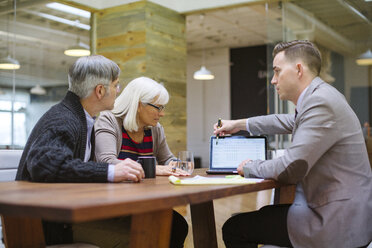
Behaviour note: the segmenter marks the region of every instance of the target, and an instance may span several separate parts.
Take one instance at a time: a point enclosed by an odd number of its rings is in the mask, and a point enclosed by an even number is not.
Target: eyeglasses
[[[157,106],[153,104],[149,103],[146,103],[146,104],[155,108],[159,111],[157,112],[161,112],[164,111],[165,107],[164,105]]]
[[[113,86],[114,87],[117,93],[121,93],[120,92],[122,88],[121,84],[118,83],[116,86]],[[109,87],[111,87],[112,85],[113,84],[109,85],[99,84],[102,85],[105,89],[106,90],[107,90],[106,86]]]
[[[119,93],[120,93],[120,92],[122,88],[121,84],[119,82],[116,86],[116,92]]]

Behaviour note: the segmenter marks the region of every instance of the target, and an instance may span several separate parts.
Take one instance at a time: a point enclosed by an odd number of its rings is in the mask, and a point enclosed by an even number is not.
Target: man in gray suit
[[[257,244],[269,244],[290,247],[365,247],[372,239],[372,174],[360,124],[355,114],[342,95],[334,88],[318,77],[321,67],[321,58],[319,50],[309,41],[292,41],[277,44],[273,52],[273,65],[274,75],[271,81],[282,100],[288,100],[296,104],[296,114],[277,114],[238,120],[223,120],[221,129],[214,126],[215,134],[230,134],[244,129],[253,134],[292,134],[292,143],[283,156],[276,159],[264,161],[247,159],[240,164],[238,170],[240,174],[249,177],[271,178],[287,184],[297,184],[295,199],[293,205],[278,205],[266,206],[257,211],[236,215],[225,222],[223,229],[223,236],[226,247],[257,247]]]

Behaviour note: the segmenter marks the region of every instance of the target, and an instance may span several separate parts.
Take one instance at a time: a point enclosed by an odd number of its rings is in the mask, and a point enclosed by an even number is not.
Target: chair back
[[[3,181],[13,181],[15,178],[19,162],[22,155],[23,150],[0,150],[0,182]]]

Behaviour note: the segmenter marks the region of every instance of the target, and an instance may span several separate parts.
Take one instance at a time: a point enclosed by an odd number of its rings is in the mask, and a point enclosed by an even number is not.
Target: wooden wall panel
[[[96,15],[97,20],[96,39],[96,49],[97,53],[113,60],[119,65],[122,71],[120,77],[120,81],[124,86],[131,80],[140,76],[146,76],[164,84],[170,95],[170,100],[166,107],[165,117],[161,118],[161,123],[164,127],[166,133],[168,145],[176,157],[179,151],[186,150],[186,59],[187,53],[185,31],[185,17],[174,11],[156,4],[145,1],[141,1],[99,11]]]

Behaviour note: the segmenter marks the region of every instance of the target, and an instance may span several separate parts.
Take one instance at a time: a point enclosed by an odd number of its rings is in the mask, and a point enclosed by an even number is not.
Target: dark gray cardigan
[[[107,182],[107,172],[108,168],[107,163],[99,163],[93,162],[95,145],[94,142],[94,129],[91,136],[92,150],[91,157],[89,162],[84,162],[87,136],[87,124],[84,111],[78,96],[73,93],[68,91],[64,99],[46,112],[36,124],[29,137],[23,152],[19,165],[16,177],[16,180],[24,180],[38,182]]]

